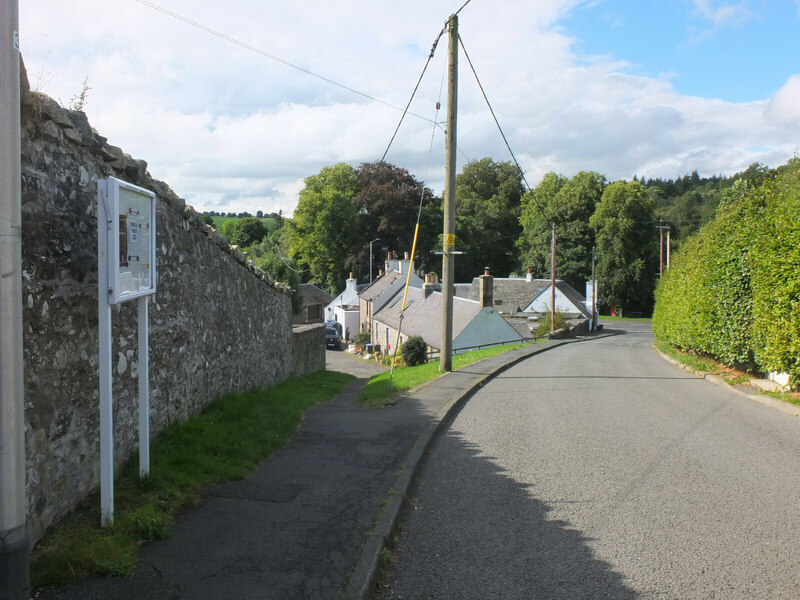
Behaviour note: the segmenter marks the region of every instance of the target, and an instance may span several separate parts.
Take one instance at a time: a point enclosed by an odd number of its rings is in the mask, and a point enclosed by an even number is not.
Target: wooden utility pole
[[[595,264],[596,260],[595,249],[593,246],[592,251],[592,297],[591,316],[591,320],[590,331],[594,331],[596,327],[595,315],[596,307],[596,283]]]
[[[453,317],[455,222],[455,186],[456,170],[458,55],[458,17],[452,14],[448,22],[448,94],[446,136],[446,175],[444,199],[442,305],[442,334],[440,364],[440,371],[452,371]]]
[[[551,251],[551,333],[555,331],[555,317],[556,313],[555,300],[555,262],[556,240],[556,229],[554,221],[551,225],[552,230]]]
[[[666,225],[663,225],[663,220],[660,220],[660,223],[658,227],[660,234],[660,255],[659,278],[663,277],[664,265],[664,230],[667,230],[667,252],[666,265],[669,269],[670,236],[670,226]]]

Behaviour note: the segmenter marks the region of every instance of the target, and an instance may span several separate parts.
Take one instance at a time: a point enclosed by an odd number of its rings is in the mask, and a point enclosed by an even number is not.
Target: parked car
[[[341,349],[341,338],[337,328],[333,326],[326,325],[325,332],[325,340],[326,348]]]

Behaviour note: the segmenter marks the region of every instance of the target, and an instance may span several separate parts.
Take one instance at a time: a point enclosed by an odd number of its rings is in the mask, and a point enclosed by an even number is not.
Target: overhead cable
[[[254,53],[321,80],[325,82],[388,107],[411,115],[428,122],[434,122],[427,118],[408,111],[408,107],[404,109],[385,101],[302,67],[239,40],[160,6],[148,0],[134,0],[139,3],[208,33],[226,41],[239,46]]]

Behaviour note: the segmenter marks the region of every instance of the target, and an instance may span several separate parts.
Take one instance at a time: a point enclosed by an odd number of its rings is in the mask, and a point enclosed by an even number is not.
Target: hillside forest
[[[609,182],[603,173],[583,170],[570,177],[548,172],[534,189],[526,190],[522,175],[513,162],[485,158],[468,162],[456,177],[456,229],[457,235],[456,282],[470,282],[488,267],[496,277],[523,276],[529,267],[535,278],[549,278],[552,231],[556,233],[556,276],[582,292],[586,281],[591,280],[593,248],[601,312],[613,305],[630,313],[652,314],[655,287],[666,259],[666,230],[658,226],[669,227],[670,245],[673,254],[716,216],[719,206],[728,203],[737,186],[758,187],[781,171],[758,163],[735,175],[702,177],[696,171],[673,179],[634,178]],[[335,295],[340,292],[351,271],[360,283],[370,281],[370,242],[372,241],[373,278],[390,251],[402,254],[411,250],[417,217],[421,223],[415,258],[415,269],[441,275],[441,265],[442,200],[406,169],[387,163],[364,163],[355,167],[340,162],[307,177],[292,218],[279,213],[205,213],[203,218],[272,277],[293,287],[307,281]]]

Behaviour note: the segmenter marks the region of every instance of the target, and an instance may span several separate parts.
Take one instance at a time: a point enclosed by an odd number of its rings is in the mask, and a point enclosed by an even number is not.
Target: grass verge
[[[151,444],[151,475],[143,480],[138,477],[138,455],[130,458],[115,481],[115,521],[113,526],[101,528],[99,494],[92,495],[72,513],[52,528],[34,550],[31,562],[31,583],[34,588],[61,585],[91,575],[123,576],[131,573],[136,566],[138,549],[144,543],[170,536],[175,515],[183,508],[199,503],[201,486],[245,478],[267,457],[286,444],[298,428],[305,410],[334,397],[352,381],[353,375],[322,371],[308,376],[293,378],[272,389],[222,397],[211,403],[203,413],[184,423],[169,425]]]
[[[412,367],[403,366],[395,368],[392,378],[392,384],[391,393],[387,393],[390,373],[388,370],[372,377],[360,394],[359,401],[363,406],[372,407],[384,407],[399,393],[416,387],[441,375],[438,361]],[[457,370],[480,360],[531,344],[513,344],[515,345],[495,346],[453,356],[453,369]]]
[[[710,357],[695,355],[678,349],[665,342],[657,340],[653,343],[657,350],[697,372],[708,373],[719,377],[731,385],[737,385],[749,382],[754,375],[738,368],[726,366]],[[769,392],[759,391],[759,392],[783,401],[800,406],[800,393],[794,392]]]

